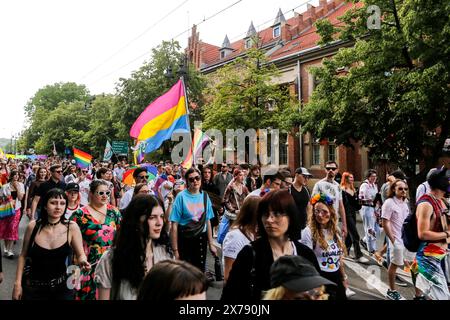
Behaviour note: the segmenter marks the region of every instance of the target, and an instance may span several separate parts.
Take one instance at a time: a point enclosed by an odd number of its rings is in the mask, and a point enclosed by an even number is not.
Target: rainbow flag
[[[199,129],[195,127],[193,140],[190,149],[187,156],[183,162],[182,162],[181,166],[187,169],[189,169],[193,164],[197,164],[198,158],[201,157],[203,148],[205,147],[207,143],[211,141],[210,137],[208,136]]]
[[[147,172],[149,177],[147,181],[151,181],[155,179],[157,174],[157,168],[154,166],[147,163],[146,163],[131,167],[123,174],[122,182],[127,185],[129,186],[133,186],[135,182],[133,176],[134,171],[139,167],[143,167],[147,168]]]
[[[74,148],[73,149],[74,157],[76,161],[78,167],[83,168],[88,168],[91,163],[92,157],[92,156],[78,149]]]
[[[130,136],[136,139],[143,144],[143,149],[145,153],[149,153],[159,148],[163,141],[170,139],[172,134],[175,130],[180,131],[190,131],[186,102],[186,95],[184,91],[184,87],[183,83],[180,79],[171,89],[151,103],[141,114],[134,123],[130,130]]]

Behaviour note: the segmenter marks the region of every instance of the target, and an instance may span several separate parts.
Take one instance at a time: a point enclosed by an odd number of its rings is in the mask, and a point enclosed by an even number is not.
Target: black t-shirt
[[[301,229],[305,229],[307,222],[307,211],[306,211],[308,203],[310,200],[310,195],[306,187],[302,187],[302,189],[299,193],[294,187],[290,187],[290,192],[297,206],[300,218],[300,223]]]
[[[64,181],[60,181],[56,183],[52,179],[49,180],[40,184],[38,188],[37,187],[36,195],[40,197],[40,198],[37,209],[38,208],[40,208],[44,195],[50,190],[54,188],[58,188],[64,190],[65,190],[66,185]]]

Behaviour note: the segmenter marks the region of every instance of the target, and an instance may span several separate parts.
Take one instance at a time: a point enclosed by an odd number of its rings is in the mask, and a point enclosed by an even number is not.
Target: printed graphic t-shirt
[[[332,237],[330,240],[330,236],[328,230],[323,230],[324,237],[327,239],[328,247],[326,250],[322,249],[319,243],[313,241],[312,236],[311,230],[308,225],[302,232],[300,242],[308,247],[314,251],[320,267],[322,272],[336,272],[340,267],[340,259],[344,252],[338,246],[336,242]]]
[[[184,190],[178,194],[175,199],[170,216],[170,221],[175,222],[181,225],[185,225],[192,221],[197,222],[201,220],[202,215],[204,211],[204,198],[203,193],[191,194],[188,190]],[[207,199],[206,222],[214,217],[212,206],[209,198],[207,195]],[[206,223],[205,227],[204,231],[206,231]]]

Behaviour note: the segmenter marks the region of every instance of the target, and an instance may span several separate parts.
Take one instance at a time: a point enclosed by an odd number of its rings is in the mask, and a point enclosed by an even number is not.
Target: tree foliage
[[[414,176],[416,164],[420,161],[426,161],[429,167],[435,163],[445,140],[449,135],[450,115],[450,18],[450,1],[410,0],[394,1],[398,12],[398,22],[395,17],[391,0],[365,0],[357,9],[349,11],[340,19],[346,23],[344,27],[334,27],[324,20],[319,30],[325,43],[336,37],[342,40],[354,41],[354,47],[341,49],[335,56],[323,62],[323,66],[312,70],[319,83],[308,104],[304,107],[301,118],[304,131],[309,131],[318,137],[336,139],[338,144],[350,145],[353,140],[359,140],[369,148],[373,159],[387,159],[403,168],[410,176]],[[368,18],[367,7],[376,4],[382,11],[381,28],[378,30],[368,30],[366,22]]]
[[[207,129],[213,128],[223,131],[230,129],[266,128],[270,127],[277,128],[287,131],[291,129],[297,109],[286,87],[281,87],[273,82],[280,74],[275,65],[269,63],[263,51],[259,49],[252,48],[245,57],[241,57],[218,70],[210,79],[207,95],[211,99],[205,104],[203,112],[204,120],[203,126]]]

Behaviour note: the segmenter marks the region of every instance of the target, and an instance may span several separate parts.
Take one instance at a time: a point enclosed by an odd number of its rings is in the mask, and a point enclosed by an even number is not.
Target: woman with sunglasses
[[[82,272],[80,280],[81,288],[76,294],[76,300],[96,300],[96,284],[94,280],[95,274],[96,266],[101,257],[112,245],[115,233],[119,227],[121,219],[121,215],[118,209],[109,204],[111,192],[109,188],[109,184],[103,180],[95,180],[90,184],[89,204],[73,213],[70,220],[75,221],[79,226],[82,234],[85,251],[92,268],[89,272]]]
[[[287,190],[278,190],[267,193],[261,200],[258,206],[257,213],[258,233],[260,238],[243,247],[233,264],[227,281],[222,293],[222,300],[227,301],[261,301],[263,292],[272,288],[270,280],[270,269],[272,265],[279,257],[287,255],[295,255],[302,256],[313,264],[318,272],[320,269],[313,251],[303,244],[298,241],[300,238],[300,220],[294,200]]]
[[[301,238],[301,242],[313,250],[315,254],[317,261],[320,266],[320,275],[336,284],[336,287],[332,286],[327,287],[327,291],[330,295],[329,300],[346,300],[347,275],[346,276],[342,259],[345,251],[345,246],[341,238],[337,222],[337,216],[334,210],[333,201],[328,195],[322,194],[316,194],[311,198],[312,210],[309,214],[309,222],[307,227],[302,231]]]
[[[410,213],[409,204],[407,197],[408,191],[408,185],[402,180],[395,180],[389,187],[387,194],[388,197],[382,207],[382,218],[383,228],[388,239],[388,251],[390,264],[388,268],[388,272],[389,288],[387,292],[387,298],[393,300],[405,300],[395,288],[396,268],[404,265],[404,261],[406,250],[403,243],[402,236],[402,229],[403,223]]]

